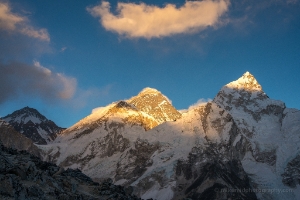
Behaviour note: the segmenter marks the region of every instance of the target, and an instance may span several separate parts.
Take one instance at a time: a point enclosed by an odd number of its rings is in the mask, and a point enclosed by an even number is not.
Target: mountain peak
[[[35,109],[28,106],[25,107],[18,110],[16,111],[29,112],[37,112],[37,113],[39,112]]]
[[[254,76],[248,71],[247,71],[242,75],[244,76],[248,76],[249,75]]]
[[[160,123],[167,121],[172,121],[180,118],[181,114],[172,106],[172,102],[164,95],[159,91],[153,88],[147,87],[142,90],[138,95],[131,98],[131,99],[127,100],[128,103],[133,105],[134,106],[138,109],[144,112],[153,117]]]
[[[46,144],[49,142],[54,140],[58,132],[59,132],[63,129],[62,128],[57,126],[53,121],[49,120],[37,110],[33,108],[27,106],[23,108],[18,110],[17,110],[10,114],[9,114],[1,119],[5,121],[15,128],[15,130],[26,136],[26,137],[39,144]]]
[[[148,94],[161,94],[161,92],[156,89],[148,87],[144,88],[139,94],[139,95]]]
[[[214,99],[213,102],[217,103],[219,106],[229,111],[233,109],[240,110],[238,109],[247,110],[254,117],[252,118],[258,119],[256,114],[270,105],[278,107],[279,110],[285,107],[283,102],[270,99],[267,95],[262,89],[261,85],[260,85],[252,74],[246,71],[238,80],[228,83],[227,85],[223,86]]]
[[[8,121],[12,120],[21,122],[22,121],[26,123],[30,120],[35,123],[40,123],[48,120],[47,119],[47,118],[41,114],[35,109],[27,106],[23,108],[15,111],[12,113],[8,115],[3,118],[4,119],[7,121]]]
[[[172,104],[172,102],[169,98],[164,95],[158,90],[154,88],[147,87],[145,88],[136,96],[131,98],[132,99],[142,97],[147,97],[151,96],[153,97],[157,96],[155,97],[160,97],[167,101],[171,104]]]
[[[238,89],[243,89],[247,91],[262,91],[262,87],[261,86],[257,81],[253,75],[249,72],[248,71],[244,73],[238,80],[231,82],[230,83],[226,85],[226,87]]]
[[[17,110],[18,112],[29,113],[36,113],[40,114],[40,113],[37,109],[29,107],[30,106],[27,106],[21,109]]]

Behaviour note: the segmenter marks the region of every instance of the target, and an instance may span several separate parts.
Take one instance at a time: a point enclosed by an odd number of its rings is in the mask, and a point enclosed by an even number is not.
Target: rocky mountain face
[[[116,199],[133,200],[138,199],[136,196],[132,195],[132,189],[114,185],[110,179],[106,180],[100,184],[95,182],[90,178],[85,175],[78,169],[69,169],[65,170],[51,163],[41,161],[38,157],[33,156],[25,151],[18,151],[14,149],[5,147],[0,143],[0,199],[22,199],[26,200],[41,199],[62,199],[69,200],[77,199],[88,200],[97,200]]]
[[[7,121],[12,127],[13,125],[14,129],[33,141],[34,143],[41,144],[46,144],[54,140],[57,136],[57,134],[64,130],[63,128],[57,126],[53,121],[49,120],[35,109],[27,107],[25,107],[12,113],[2,118],[2,120]]]
[[[160,123],[167,121],[173,121],[178,119],[181,117],[181,113],[176,110],[172,105],[169,99],[158,91],[158,90],[151,88],[146,88],[140,92],[137,96],[133,97],[127,101],[129,103],[135,106],[140,110],[144,112],[153,117]]]
[[[19,150],[24,150],[36,156],[40,156],[40,149],[35,146],[31,140],[15,130],[11,125],[4,121],[0,119],[0,142],[5,146],[9,148],[13,148]]]
[[[243,150],[245,155],[240,158],[243,168],[257,188],[274,189],[281,189],[286,192],[269,193],[271,192],[257,193],[260,199],[272,198],[270,199],[300,199],[299,192],[291,187],[285,187],[294,185],[297,180],[295,170],[291,170],[291,166],[296,165],[299,156],[300,140],[300,114],[299,110],[286,108],[283,102],[271,99],[263,92],[262,88],[248,71],[239,79],[224,86],[214,99],[213,102],[228,112],[232,117],[240,132],[237,138],[240,139],[244,138],[248,143],[248,149]]]
[[[111,178],[114,184],[132,188],[134,194],[143,199],[151,198],[156,199],[252,199],[300,199],[299,181],[300,129],[300,110],[287,108],[283,102],[270,99],[264,92],[254,76],[247,72],[238,79],[224,86],[212,101],[191,108],[186,112],[181,114],[175,109],[167,98],[155,89],[147,88],[131,99],[113,103],[105,107],[94,109],[93,113],[64,131],[50,144],[39,146],[44,160],[51,161],[64,168],[80,169],[84,173],[96,181],[102,181]]]

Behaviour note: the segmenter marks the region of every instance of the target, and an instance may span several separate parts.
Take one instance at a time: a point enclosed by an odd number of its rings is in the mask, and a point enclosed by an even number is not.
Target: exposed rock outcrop
[[[133,200],[138,198],[131,194],[132,190],[130,188],[126,188],[112,184],[112,181],[108,179],[99,184],[95,182],[90,178],[85,175],[78,169],[69,169],[65,170],[53,164],[42,161],[38,158],[24,151],[18,151],[14,149],[5,147],[0,143],[0,199],[22,199],[26,200],[41,199],[80,199],[85,200],[99,199],[103,200],[107,199],[111,199]]]

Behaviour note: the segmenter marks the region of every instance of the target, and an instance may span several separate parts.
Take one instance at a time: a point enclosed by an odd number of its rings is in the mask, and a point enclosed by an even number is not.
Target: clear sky
[[[89,114],[93,108],[104,106],[112,102],[136,96],[144,87],[152,87],[158,89],[171,100],[177,109],[186,109],[200,99],[213,99],[222,86],[240,77],[246,70],[254,75],[270,98],[284,101],[288,107],[300,109],[300,0],[244,0],[164,1],[106,1],[92,0],[78,1],[56,0],[0,0],[0,116],[4,116],[16,110],[27,106],[35,108],[62,127],[68,127]]]

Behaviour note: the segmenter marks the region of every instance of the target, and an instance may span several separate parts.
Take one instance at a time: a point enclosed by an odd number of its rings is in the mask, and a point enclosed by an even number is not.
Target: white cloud
[[[209,99],[202,98],[200,99],[194,104],[189,107],[188,110],[194,109],[200,106],[201,105],[203,105],[207,103],[212,101],[212,99],[208,98]]]
[[[148,39],[158,37],[156,38],[168,36],[175,34],[194,32],[202,30],[210,26],[216,26],[220,21],[220,17],[228,10],[229,4],[229,0],[205,0],[201,1],[187,1],[183,6],[178,8],[172,4],[168,4],[162,8],[152,5],[147,5],[144,3],[137,4],[131,3],[118,3],[117,8],[118,14],[116,15],[110,12],[110,6],[109,2],[104,1],[98,6],[87,8],[88,11],[95,17],[100,17],[100,22],[104,27],[107,30],[116,32],[121,35],[125,35],[127,37],[134,38],[143,37]]]
[[[50,41],[50,37],[48,31],[45,29],[37,29],[31,26],[29,20],[25,17],[12,12],[10,5],[6,3],[0,2],[0,30],[10,32],[15,32],[20,33],[29,37],[35,38],[40,40],[49,42]]]
[[[43,72],[44,74],[51,75],[52,72],[50,72],[52,71],[47,68],[44,67],[40,64],[41,63],[35,60],[34,61],[34,67],[38,70]]]
[[[93,114],[101,111],[105,109],[107,107],[99,107],[92,109],[91,115],[92,114]]]
[[[48,31],[46,29],[42,29],[36,30],[32,27],[28,26],[26,26],[21,29],[20,28],[20,32],[27,36],[31,37],[45,41],[50,41],[50,37]]]

